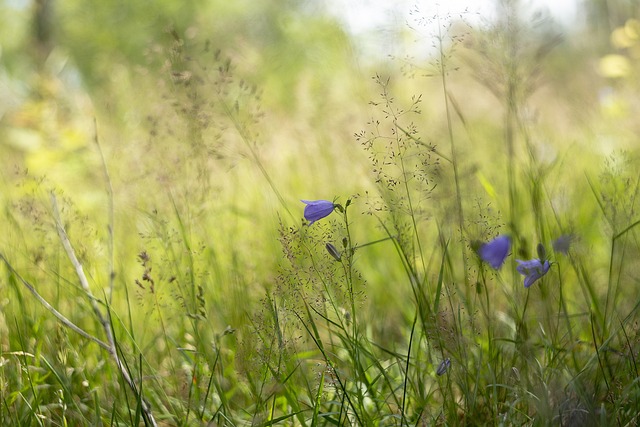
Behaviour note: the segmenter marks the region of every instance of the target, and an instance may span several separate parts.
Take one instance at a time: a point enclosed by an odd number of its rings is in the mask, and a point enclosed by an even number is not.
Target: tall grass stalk
[[[460,242],[465,241],[465,220],[462,200],[463,196],[460,183],[459,166],[453,128],[452,117],[450,109],[450,95],[448,89],[447,82],[449,70],[448,67],[448,59],[446,56],[446,49],[444,45],[444,35],[442,31],[442,24],[440,19],[440,15],[436,15],[438,32],[437,37],[439,56],[439,67],[438,69],[442,86],[443,100],[447,126],[446,126],[451,155],[451,163],[453,168],[453,172],[456,196],[456,212],[458,229]],[[459,245],[461,249],[461,257],[465,274],[464,279],[465,288],[469,289],[469,284],[467,272],[467,259],[465,245]]]
[[[236,425],[275,426],[570,425],[634,425],[640,400],[638,356],[640,303],[635,300],[638,271],[637,160],[607,163],[598,180],[582,152],[565,154],[550,160],[539,153],[538,134],[548,124],[526,113],[536,108],[537,78],[557,38],[538,38],[518,13],[517,1],[504,1],[497,26],[470,34],[475,40],[449,47],[444,22],[436,16],[436,77],[423,84],[438,95],[429,99],[403,92],[397,76],[374,76],[375,98],[367,128],[354,136],[369,158],[370,183],[358,174],[354,159],[334,159],[336,169],[345,168],[354,181],[312,187],[306,180],[318,159],[295,159],[285,180],[279,180],[258,149],[259,97],[254,87],[238,80],[232,64],[206,48],[200,51],[176,34],[164,63],[166,104],[158,107],[160,119],[148,137],[162,148],[140,170],[142,187],[117,182],[119,162],[111,158],[105,141],[93,137],[106,199],[107,227],[94,229],[89,216],[78,215],[57,192],[44,203],[38,198],[46,180],[25,183],[14,205],[6,207],[7,228],[0,257],[7,270],[0,283],[10,294],[11,304],[0,298],[0,423],[14,425]],[[460,83],[475,98],[491,93],[499,117],[494,121],[453,97]],[[287,200],[331,197],[335,197],[322,218],[304,218],[303,205],[290,205]],[[511,236],[506,255],[496,263],[480,250],[500,234]],[[218,164],[216,139],[228,142],[238,163]],[[453,72],[454,50],[468,45],[469,67]],[[586,175],[561,164],[563,156],[584,160]],[[278,200],[276,213],[265,208],[261,185]],[[466,147],[457,132],[460,123],[474,142]],[[529,273],[516,260],[548,266]],[[483,88],[468,84],[469,72],[478,72]]]

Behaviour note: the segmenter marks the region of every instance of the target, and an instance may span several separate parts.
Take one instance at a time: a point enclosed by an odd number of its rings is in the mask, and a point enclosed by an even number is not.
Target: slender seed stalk
[[[464,217],[462,199],[462,193],[459,174],[457,155],[453,130],[452,117],[450,109],[447,82],[447,70],[446,66],[447,60],[445,56],[443,35],[439,15],[437,20],[438,26],[438,37],[440,61],[440,74],[442,85],[443,97],[447,122],[447,129],[451,153],[451,162],[453,166],[454,177],[454,181],[456,192],[456,212],[460,241],[461,256],[463,265],[465,289],[469,289],[469,279],[467,274],[468,268],[468,263],[466,255],[466,246],[463,244],[464,240]]]

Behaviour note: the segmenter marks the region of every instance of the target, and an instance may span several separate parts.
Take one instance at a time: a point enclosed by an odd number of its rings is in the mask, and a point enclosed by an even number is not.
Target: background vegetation
[[[397,55],[382,58],[365,48],[367,42],[349,33],[321,2],[272,1],[104,2],[36,0],[0,2],[0,132],[2,227],[0,242],[0,425],[556,425],[636,425],[640,394],[637,359],[640,342],[638,306],[638,174],[640,19],[635,2],[583,0],[577,22],[565,28],[526,2],[498,1],[493,19],[442,15],[428,2],[410,8],[407,22],[387,33]],[[512,237],[511,255],[497,271],[477,257],[478,245],[502,234]],[[550,258],[552,269],[530,288],[524,288],[516,259]],[[328,199],[341,207],[312,226],[304,220],[302,199]],[[553,251],[552,241],[569,235],[570,249]]]

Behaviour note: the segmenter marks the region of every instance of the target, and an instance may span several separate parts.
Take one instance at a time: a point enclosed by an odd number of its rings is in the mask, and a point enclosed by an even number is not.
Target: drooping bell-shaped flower
[[[332,202],[325,200],[307,201],[309,200],[300,200],[306,204],[304,211],[304,216],[307,221],[309,221],[309,225],[327,216],[332,213],[336,205]]]
[[[448,369],[451,365],[451,363],[450,358],[445,358],[439,365],[436,371],[437,376],[442,376]]]
[[[530,287],[535,281],[539,279],[547,273],[551,266],[549,261],[545,260],[544,262],[539,259],[533,259],[528,261],[516,260],[519,264],[516,270],[521,274],[525,276],[524,283],[525,288]]]
[[[490,264],[494,269],[498,269],[501,267],[509,253],[511,242],[511,238],[505,235],[501,235],[489,242],[483,244],[479,247],[478,252],[479,255],[482,260]]]

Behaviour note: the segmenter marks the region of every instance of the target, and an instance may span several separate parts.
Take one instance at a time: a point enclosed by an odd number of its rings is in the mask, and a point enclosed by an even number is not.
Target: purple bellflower
[[[527,260],[529,261],[516,260],[519,264],[516,270],[521,274],[525,276],[524,283],[525,288],[529,288],[535,281],[539,279],[547,273],[550,268],[550,263],[548,260],[542,261],[538,259]]]
[[[309,225],[327,216],[332,213],[336,206],[333,202],[322,200],[311,201],[305,200],[300,200],[306,204],[304,211],[304,216],[307,221],[309,221]]]
[[[573,241],[573,235],[562,235],[552,242],[552,246],[555,252],[561,253],[567,256],[571,245]]]
[[[501,235],[489,242],[483,244],[479,247],[478,252],[479,255],[482,260],[490,264],[494,269],[498,269],[501,267],[509,253],[511,242],[510,236]]]
[[[447,371],[451,364],[450,358],[445,358],[439,365],[436,371],[437,376],[442,376]]]

